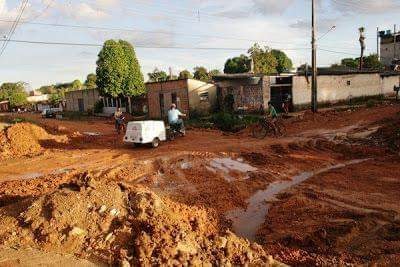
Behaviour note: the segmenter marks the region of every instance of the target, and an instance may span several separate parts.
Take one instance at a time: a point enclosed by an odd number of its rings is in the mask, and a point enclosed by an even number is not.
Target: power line
[[[9,34],[4,42],[0,52],[0,57],[2,56],[4,52],[7,47],[10,40],[16,29],[26,7],[28,3],[28,0],[24,0],[26,1],[22,3],[20,13],[18,14],[16,19],[12,25],[11,30],[10,28]]]
[[[51,23],[37,22],[23,21],[22,23],[39,26],[60,27],[66,28],[87,29],[97,30],[116,31],[137,32],[146,33],[158,34],[173,35],[177,35],[190,37],[203,38],[210,38],[230,40],[245,41],[257,42],[264,43],[286,44],[289,42],[270,41],[266,40],[252,39],[240,38],[228,36],[222,36],[203,34],[190,34],[181,32],[159,31],[141,30],[137,29],[123,28],[107,27],[72,24]],[[0,19],[1,22],[5,22],[10,23],[13,21],[5,19]]]
[[[140,45],[136,45],[134,46],[138,48],[159,49],[171,49],[194,50],[212,50],[235,51],[241,51],[249,49],[247,48],[241,48],[219,47],[200,47],[178,46],[158,46]],[[25,43],[43,45],[52,45],[75,46],[98,47],[103,47],[103,44],[85,43],[60,42],[37,41],[24,40],[20,40],[10,39],[9,42],[18,43]],[[307,50],[311,48],[303,47],[305,48],[288,48],[284,50]],[[0,40],[0,41],[5,42],[4,40]]]
[[[55,0],[51,0],[46,6],[46,7],[43,8],[42,11],[41,11],[35,16],[28,21],[22,22],[20,23],[25,24],[29,22],[32,22],[39,18],[40,17],[54,4]]]

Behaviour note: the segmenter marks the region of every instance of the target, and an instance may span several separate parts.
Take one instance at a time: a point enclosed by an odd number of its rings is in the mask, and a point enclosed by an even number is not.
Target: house
[[[383,64],[388,67],[392,65],[392,64],[400,59],[400,32],[392,32],[389,30],[385,31],[381,31],[379,32],[380,44],[380,59]]]
[[[179,80],[174,80],[159,82],[154,82],[146,83],[148,104],[149,118],[163,118],[167,116],[167,112],[173,102],[176,104],[178,109],[189,116],[190,114],[195,112],[199,114],[209,114],[216,106],[216,86],[212,84],[193,79],[177,79]]]
[[[5,101],[0,101],[0,112],[9,112],[11,110],[10,107],[10,102],[7,100],[3,100]]]
[[[225,74],[213,76],[213,79],[217,87],[217,98],[220,106],[224,106],[224,100],[227,95],[231,95],[234,101],[233,106],[234,110],[244,109],[249,112],[255,112],[266,108],[269,101],[279,110],[286,95],[291,95],[290,104],[291,110],[304,107],[310,105],[311,99],[311,80],[310,73],[304,73],[296,73],[277,75],[255,75],[250,73],[238,74]],[[392,95],[394,86],[399,86],[400,80],[400,72],[359,71],[357,70],[335,70],[323,69],[318,69],[317,84],[318,82],[318,93],[317,95],[319,103],[332,103],[349,100],[351,98],[366,96],[385,95]]]
[[[97,89],[90,89],[66,92],[65,95],[67,111],[75,111],[86,112],[93,111],[96,101],[103,101],[103,114],[113,114],[117,107],[121,107],[122,111],[134,114],[139,114],[148,113],[148,118],[164,118],[166,115],[171,103],[176,103],[179,109],[188,114],[191,112],[206,113],[210,112],[216,106],[216,87],[212,84],[207,83],[192,79],[181,79],[177,80],[154,82],[149,82],[145,84],[147,91],[145,96],[130,98],[132,97],[119,97],[101,96]]]
[[[51,95],[47,94],[43,94],[40,92],[35,90],[30,92],[28,97],[27,98],[27,102],[31,104],[33,108],[34,111],[42,111],[50,108],[49,97]]]

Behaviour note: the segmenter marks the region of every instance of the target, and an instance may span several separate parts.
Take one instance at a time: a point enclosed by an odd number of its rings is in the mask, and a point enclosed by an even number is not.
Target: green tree
[[[214,75],[215,76],[221,74],[220,70],[216,69],[212,69],[214,70],[210,70],[208,74],[209,78],[210,81]]]
[[[82,82],[79,80],[77,79],[73,81],[71,85],[71,89],[74,90],[80,90],[82,87]]]
[[[142,95],[146,93],[146,87],[145,87],[143,74],[142,74],[139,62],[136,56],[136,53],[133,47],[129,42],[122,40],[118,41],[123,48],[127,66],[127,70],[125,74],[123,93],[124,96],[137,96]]]
[[[187,70],[182,70],[179,74],[179,79],[189,79],[193,78],[193,75]]]
[[[52,105],[56,105],[60,103],[63,99],[63,95],[58,93],[54,93],[56,94],[51,94],[49,97],[49,101]]]
[[[0,87],[0,100],[6,100],[10,101],[10,105],[12,108],[21,106],[27,103],[27,98],[28,94],[25,90],[25,86],[23,82],[19,82],[17,83],[3,83]]]
[[[355,69],[357,69],[359,65],[359,59],[355,58],[345,58],[341,60],[341,64],[340,65],[344,67]]]
[[[277,61],[277,64],[276,69],[278,73],[286,72],[290,71],[293,67],[293,64],[291,59],[282,51],[273,49],[274,50],[271,50],[272,55],[274,56]]]
[[[92,73],[88,74],[86,79],[84,83],[84,86],[89,89],[93,89],[96,88],[96,74]]]
[[[195,79],[205,82],[208,82],[209,80],[209,74],[206,68],[201,66],[198,66],[194,68],[194,75],[193,75]]]
[[[378,55],[376,54],[370,54],[370,55],[364,58],[364,63],[363,67],[369,69],[374,69],[379,70],[384,68],[384,66],[379,59]]]
[[[268,47],[261,48],[259,44],[255,43],[248,51],[248,52],[254,63],[254,72],[258,74],[267,74],[276,73],[278,64],[277,60],[273,54],[271,52]]]
[[[45,85],[47,86],[42,86],[37,90],[39,91],[43,94],[52,94],[57,93],[57,89],[53,86],[55,85]]]
[[[166,81],[168,80],[168,76],[166,72],[158,69],[159,68],[155,68],[153,71],[153,72],[147,74],[150,82],[155,82]]]
[[[249,72],[250,68],[250,60],[247,56],[243,55],[238,56],[240,57],[236,57],[228,59],[225,63],[224,69],[224,73],[232,74],[237,73],[244,73]]]
[[[113,97],[117,97],[121,95],[126,96],[136,96],[145,93],[144,79],[133,47],[128,42],[120,40],[119,41],[109,40],[104,43],[103,47],[98,56],[96,72],[97,77],[96,82],[97,87],[102,95],[110,95]]]

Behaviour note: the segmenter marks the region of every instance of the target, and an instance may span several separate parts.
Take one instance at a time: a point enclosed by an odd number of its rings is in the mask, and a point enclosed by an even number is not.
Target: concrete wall
[[[78,99],[83,99],[84,107],[84,111],[86,112],[89,110],[93,110],[95,104],[100,98],[99,92],[95,89],[89,89],[85,90],[80,90],[67,92],[65,95],[66,101],[66,105],[65,110],[68,111],[79,111]]]
[[[387,76],[382,77],[382,94],[389,95],[395,95],[394,88],[394,86],[400,86],[400,73],[399,76]]]
[[[390,77],[382,79],[379,73],[373,73],[369,74],[334,75],[320,75],[317,77],[318,87],[318,102],[335,102],[343,100],[347,100],[350,96],[354,97],[365,96],[370,96],[374,95],[385,94],[389,92],[389,88],[391,85],[393,91],[393,85],[394,79]],[[311,77],[309,77],[309,84],[304,76],[293,76],[293,104],[296,105],[309,104],[311,99]],[[398,76],[395,76],[398,80]]]
[[[394,58],[394,52],[395,46],[393,42],[389,43],[381,43],[380,48],[380,58],[382,63],[386,66],[390,66]],[[400,58],[400,42],[396,42],[396,58]]]
[[[200,113],[205,114],[210,113],[214,108],[217,104],[217,90],[215,85],[203,82],[198,80],[192,79],[188,79],[187,83],[188,85],[189,102],[190,110],[195,110]],[[201,98],[202,94],[208,94],[208,99],[203,99]]]

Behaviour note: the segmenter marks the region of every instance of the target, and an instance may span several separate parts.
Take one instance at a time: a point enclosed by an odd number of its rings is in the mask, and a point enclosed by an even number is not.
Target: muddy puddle
[[[230,175],[231,170],[232,171],[237,171],[243,173],[253,172],[258,170],[258,169],[244,162],[242,158],[234,159],[230,158],[216,158],[212,159],[209,163],[209,166],[206,166],[206,169],[212,172],[217,173],[217,171],[221,171],[224,175],[223,176],[226,181],[231,182],[235,180],[235,178]],[[250,177],[247,175],[243,178],[246,179]]]
[[[324,168],[314,171],[303,172],[293,177],[288,181],[279,181],[271,183],[266,189],[257,191],[256,193],[247,200],[248,206],[244,209],[236,209],[229,211],[225,214],[225,218],[232,220],[232,227],[234,232],[238,235],[246,238],[251,241],[255,241],[256,232],[264,221],[270,206],[270,202],[276,200],[276,196],[288,189],[301,183],[314,176],[328,171],[345,167],[351,165],[361,163],[370,159],[357,159]]]

